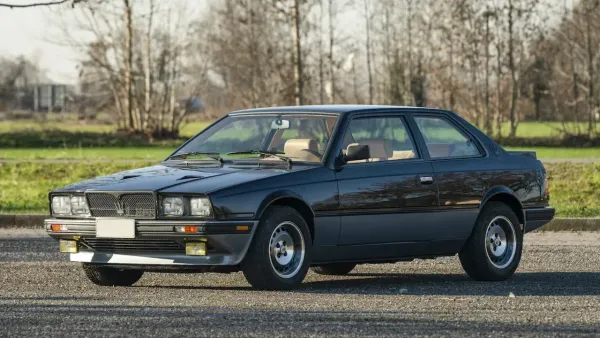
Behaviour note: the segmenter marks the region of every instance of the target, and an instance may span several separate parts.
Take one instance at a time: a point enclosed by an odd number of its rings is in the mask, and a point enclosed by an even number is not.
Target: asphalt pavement
[[[600,335],[600,233],[536,233],[527,235],[522,264],[514,277],[506,282],[473,282],[463,273],[456,257],[393,264],[360,266],[347,277],[326,277],[310,273],[301,287],[291,292],[266,292],[251,290],[241,274],[147,274],[133,287],[99,287],[87,282],[78,263],[68,262],[67,256],[58,253],[58,245],[38,230],[0,230],[0,336],[60,336],[96,337],[123,336],[338,336],[370,335],[403,336],[408,335],[431,336],[596,336]]]

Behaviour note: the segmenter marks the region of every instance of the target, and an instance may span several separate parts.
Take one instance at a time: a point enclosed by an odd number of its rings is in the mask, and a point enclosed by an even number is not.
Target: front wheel
[[[259,224],[251,245],[242,263],[242,270],[246,279],[255,289],[278,290],[290,289],[300,284],[306,275],[308,270],[312,245],[311,235],[305,220],[294,208],[283,206],[276,206],[268,209]]]
[[[473,279],[483,281],[500,281],[505,280],[512,276],[519,265],[522,253],[523,233],[519,225],[519,221],[512,209],[506,204],[499,202],[490,202],[482,211],[471,236],[462,250],[459,254],[460,261],[466,273]]]
[[[139,270],[130,270],[104,266],[96,264],[83,263],[83,269],[86,276],[93,284],[104,286],[130,286],[137,282],[143,276],[143,271]]]

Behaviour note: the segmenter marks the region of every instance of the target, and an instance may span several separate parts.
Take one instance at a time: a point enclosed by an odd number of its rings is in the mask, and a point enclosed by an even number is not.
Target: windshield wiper
[[[168,157],[168,159],[174,159],[176,158],[187,159],[188,156],[201,155],[205,156],[214,160],[218,161],[222,164],[223,163],[223,159],[221,158],[219,153],[209,152],[184,152],[186,153],[175,154]]]
[[[291,169],[292,163],[292,159],[288,157],[284,156],[282,156],[283,152],[270,151],[252,150],[246,150],[248,151],[230,152],[225,155],[236,155],[251,154],[264,155],[273,156],[287,162],[288,165],[288,169]]]

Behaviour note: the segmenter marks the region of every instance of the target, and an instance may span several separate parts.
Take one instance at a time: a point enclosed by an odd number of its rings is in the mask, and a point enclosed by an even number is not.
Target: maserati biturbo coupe
[[[242,272],[251,286],[261,289],[287,289],[301,284],[311,266],[315,273],[330,275],[347,275],[357,264],[393,262],[458,255],[465,272],[475,280],[498,281],[511,277],[520,263],[524,234],[548,223],[554,216],[554,209],[549,207],[548,183],[544,167],[533,152],[508,152],[472,125],[453,112],[427,108],[380,106],[302,106],[246,110],[229,113],[186,142],[158,165],[86,180],[49,192],[51,218],[44,221],[48,234],[59,242],[60,252],[70,253],[70,261],[81,262],[87,277],[97,285],[131,286],[146,272]]]

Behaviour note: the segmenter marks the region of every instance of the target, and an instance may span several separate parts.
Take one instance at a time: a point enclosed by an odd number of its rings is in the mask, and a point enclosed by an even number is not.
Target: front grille
[[[81,245],[85,248],[100,252],[111,253],[174,253],[185,254],[185,249],[183,245],[175,241],[162,239],[111,239],[88,238],[80,240]]]
[[[91,215],[95,217],[122,217],[142,219],[151,219],[155,218],[156,212],[156,204],[154,195],[150,193],[126,194],[120,195],[115,195],[107,193],[88,193],[87,196]]]

